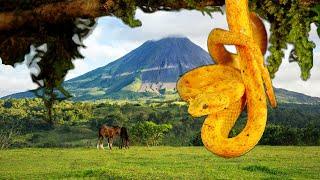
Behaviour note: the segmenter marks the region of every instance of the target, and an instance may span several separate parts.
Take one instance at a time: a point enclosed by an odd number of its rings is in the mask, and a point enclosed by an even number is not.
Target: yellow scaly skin
[[[262,52],[265,53],[266,49],[266,33],[262,22],[252,13],[250,14],[248,8],[248,0],[226,0],[226,4],[227,18],[230,31],[219,29],[214,29],[210,34],[208,40],[208,48],[211,55],[219,65],[213,65],[197,68],[187,73],[178,81],[177,86],[178,91],[182,99],[190,102],[189,113],[194,116],[199,116],[208,115],[203,125],[201,133],[203,143],[208,150],[220,156],[228,158],[240,156],[252,149],[259,141],[265,128],[267,116],[267,103],[264,85],[265,85],[270,104],[275,108],[276,102],[269,74],[264,65]],[[247,104],[248,116],[247,124],[242,132],[233,138],[227,138],[231,130],[246,104]],[[238,54],[231,54],[223,48],[225,44],[236,46]]]

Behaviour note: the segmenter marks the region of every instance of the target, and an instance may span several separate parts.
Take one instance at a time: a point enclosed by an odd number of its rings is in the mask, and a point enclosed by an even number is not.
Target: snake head
[[[178,92],[181,98],[189,103],[188,111],[191,115],[195,117],[199,117],[215,113],[227,108],[231,104],[240,100],[244,96],[245,92],[245,88],[243,83],[241,77],[240,71],[235,68],[229,66],[219,65],[209,65],[194,69],[190,71],[185,74],[178,80],[177,87]]]

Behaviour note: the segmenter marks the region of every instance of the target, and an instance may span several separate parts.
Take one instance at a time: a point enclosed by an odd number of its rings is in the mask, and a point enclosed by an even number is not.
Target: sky
[[[97,25],[93,31],[84,41],[84,45],[88,46],[80,51],[86,58],[74,60],[75,68],[68,73],[66,80],[76,77],[94,69],[105,65],[121,57],[142,44],[146,41],[151,40],[155,40],[170,36],[180,36],[187,37],[193,42],[207,51],[207,38],[210,31],[214,28],[220,28],[227,29],[226,17],[220,13],[215,13],[211,19],[209,16],[203,16],[201,12],[184,10],[177,12],[158,12],[151,14],[146,14],[137,9],[136,17],[142,21],[142,26],[137,28],[131,28],[121,22],[122,21],[114,17],[104,17],[97,19]],[[288,56],[292,46],[289,46],[282,64],[273,81],[275,87],[303,93],[312,96],[320,97],[320,41],[316,32],[316,28],[313,24],[310,34],[310,38],[318,45],[314,51],[314,67],[311,72],[311,78],[307,81],[300,80],[300,69],[296,63],[288,63]],[[25,62],[15,65],[15,68],[0,64],[0,97],[14,93],[33,89],[37,87],[31,80],[30,75],[30,71],[27,67]],[[234,47],[228,47],[229,51],[234,51]],[[265,22],[267,29],[269,29],[269,24]]]

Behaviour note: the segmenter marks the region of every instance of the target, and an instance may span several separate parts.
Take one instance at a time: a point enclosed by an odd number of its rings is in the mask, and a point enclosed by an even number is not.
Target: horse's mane
[[[103,124],[99,127],[102,128],[121,128],[121,127],[117,125],[113,125]]]
[[[110,126],[113,128],[122,128],[120,126],[116,125],[114,126]]]

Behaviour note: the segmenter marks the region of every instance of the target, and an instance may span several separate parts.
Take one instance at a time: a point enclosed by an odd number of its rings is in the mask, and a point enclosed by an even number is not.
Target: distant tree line
[[[312,124],[308,124],[308,126],[304,128],[299,128],[287,127],[279,125],[269,124],[266,128],[264,133],[259,143],[259,144],[264,145],[301,145],[316,146],[320,145],[320,128]],[[193,146],[202,146],[203,144],[201,140],[201,135],[200,130],[196,135],[191,141]],[[239,132],[232,131],[233,134],[238,134]]]
[[[102,124],[123,126],[127,127],[129,131],[131,144],[138,145],[164,145],[179,146],[202,145],[200,132],[204,117],[200,118],[193,118],[188,114],[186,104],[179,102],[157,102],[153,101],[143,102],[121,102],[112,101],[90,102],[77,102],[65,101],[58,104],[53,107],[53,115],[54,126],[50,125],[46,120],[45,109],[40,99],[10,99],[6,100],[0,100],[0,148],[15,147],[26,147],[30,146],[47,147],[64,146],[62,147],[84,146],[92,146],[96,143],[97,137],[97,130]],[[280,104],[277,109],[270,109],[268,112],[268,124],[260,143],[266,145],[320,145],[320,105]],[[230,134],[230,137],[237,135],[245,125],[246,115],[244,112]]]

